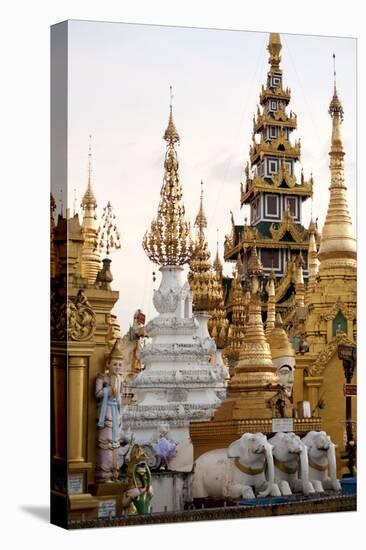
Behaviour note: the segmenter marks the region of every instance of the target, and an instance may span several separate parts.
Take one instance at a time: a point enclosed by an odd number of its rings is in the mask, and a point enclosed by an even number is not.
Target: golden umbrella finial
[[[334,87],[334,91],[332,99],[330,103],[329,110],[329,114],[330,114],[332,118],[336,116],[340,117],[341,121],[343,121],[343,117],[344,113],[343,107],[339,99],[337,94],[336,81],[336,69],[335,60],[336,56],[333,52],[333,65]]]
[[[172,86],[170,86],[170,112],[168,124],[164,134],[164,140],[169,144],[173,145],[181,140],[178,133],[173,119],[172,108],[173,95],[172,90]]]
[[[270,33],[269,39],[269,43],[267,47],[270,55],[269,59],[269,63],[273,69],[279,69],[279,65],[281,60],[280,51],[281,53],[282,46],[279,33]]]
[[[151,261],[162,266],[180,266],[188,262],[192,254],[192,243],[189,224],[185,217],[185,208],[182,199],[182,188],[179,175],[179,166],[175,144],[179,139],[172,117],[172,91],[171,93],[169,122],[163,138],[167,143],[164,165],[164,179],[160,194],[160,200],[156,217],[151,223],[150,230],[145,233],[142,244],[145,252]]]
[[[95,209],[97,206],[96,198],[93,191],[91,182],[92,178],[92,137],[93,136],[89,135],[88,158],[88,181],[87,188],[82,199],[81,206],[83,209],[90,208]]]

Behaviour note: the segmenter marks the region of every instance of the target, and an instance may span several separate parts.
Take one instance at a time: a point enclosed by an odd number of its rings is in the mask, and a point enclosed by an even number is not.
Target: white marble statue
[[[326,490],[341,491],[341,486],[337,478],[336,469],[336,452],[335,454],[336,445],[331,441],[330,437],[323,431],[310,431],[302,438],[302,442],[307,446],[308,450],[309,472],[309,478],[316,492],[322,492]]]
[[[280,496],[280,491],[274,480],[274,466],[271,446],[267,440],[266,436],[261,433],[245,433],[241,438],[235,441],[226,449],[217,449],[203,454],[196,460],[192,486],[192,492],[193,498],[215,497],[220,498],[247,498],[264,497],[269,495]]]
[[[275,477],[275,481],[278,485],[282,495],[290,495],[294,492],[300,492],[307,496],[310,493],[314,493],[314,489],[312,485],[309,481],[309,466],[308,461],[307,448],[298,436],[292,432],[286,433],[282,432],[278,432],[268,441],[272,447],[272,452],[274,461]]]

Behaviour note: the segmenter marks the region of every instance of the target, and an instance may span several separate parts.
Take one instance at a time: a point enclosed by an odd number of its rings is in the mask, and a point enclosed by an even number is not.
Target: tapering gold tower
[[[219,304],[222,298],[222,294],[221,283],[219,282],[210,260],[210,253],[204,231],[207,226],[207,220],[203,206],[203,183],[201,180],[201,193],[199,210],[194,223],[197,233],[194,245],[194,250],[189,264],[190,268],[188,279],[193,295],[193,311],[208,311],[216,308]]]
[[[315,414],[321,416],[323,427],[339,447],[337,452],[343,448],[345,397],[343,392],[344,378],[342,363],[338,358],[337,351],[339,343],[355,347],[356,337],[356,242],[353,233],[351,219],[348,209],[344,170],[344,153],[341,135],[341,125],[343,118],[343,108],[338,96],[335,85],[329,108],[332,125],[330,156],[330,171],[331,183],[329,189],[329,200],[327,214],[323,228],[318,256],[319,262],[319,270],[317,274],[316,256],[316,248],[313,238],[315,230],[314,224],[310,225],[309,263],[310,279],[306,299],[307,313],[305,321],[305,336],[309,349],[303,356],[298,356],[294,392],[300,390],[302,374],[304,387],[304,399],[308,399]],[[324,399],[325,406],[320,412],[317,406],[319,399]],[[356,418],[355,398],[353,400],[353,418]],[[303,398],[297,393],[298,400]]]
[[[239,353],[244,337],[246,321],[247,309],[246,297],[241,284],[242,266],[240,255],[239,254],[236,263],[236,268],[233,276],[232,289],[232,296],[231,300],[232,304],[232,314],[231,323],[229,327],[228,334],[227,346],[225,349],[224,354],[228,359],[230,370],[233,369],[239,358]]]
[[[315,289],[316,283],[316,279],[318,272],[319,263],[317,257],[316,231],[316,227],[312,218],[309,225],[309,237],[308,260],[308,270],[309,274],[307,290],[308,294],[312,293]]]
[[[94,285],[97,275],[100,269],[100,263],[101,259],[99,250],[97,248],[97,234],[98,228],[96,211],[97,205],[96,199],[92,187],[91,178],[92,180],[92,163],[91,140],[90,136],[88,159],[88,181],[87,188],[82,199],[81,206],[83,210],[82,233],[84,239],[81,254],[81,276],[87,279],[88,285]]]
[[[332,137],[331,141],[330,158],[331,186],[329,187],[330,195],[326,219],[323,227],[320,247],[318,257],[320,264],[320,270],[323,271],[329,268],[335,268],[346,265],[352,268],[356,269],[356,241],[354,235],[350,216],[347,203],[346,189],[344,178],[344,154],[343,145],[341,137],[341,124],[343,120],[343,108],[337,94],[336,86],[334,86],[334,93],[329,108],[329,113],[332,119]]]
[[[275,279],[276,279],[274,270],[272,268],[269,278],[267,286],[267,292],[268,296],[267,305],[267,316],[265,332],[267,338],[274,328],[275,324],[276,313],[275,292]]]
[[[215,260],[213,265],[218,286],[220,299],[217,305],[213,310],[209,311],[210,317],[208,325],[210,336],[214,338],[216,342],[216,345],[219,350],[223,350],[226,346],[228,341],[228,334],[229,322],[226,316],[226,312],[224,306],[224,290],[222,284],[223,266],[219,256],[219,244],[217,241],[217,248]]]
[[[304,307],[305,303],[305,288],[303,272],[304,262],[301,251],[297,263],[297,270],[295,286],[295,303],[296,307]]]
[[[249,305],[248,320],[246,327],[244,339],[239,354],[239,363],[235,368],[235,372],[230,384],[230,395],[234,396],[238,395],[239,401],[236,405],[236,418],[271,418],[271,412],[268,408],[266,402],[273,394],[277,387],[276,370],[272,362],[270,348],[265,336],[262,319],[259,278],[263,273],[263,267],[257,255],[256,247],[254,245],[248,263],[248,273],[251,284],[251,297]]]

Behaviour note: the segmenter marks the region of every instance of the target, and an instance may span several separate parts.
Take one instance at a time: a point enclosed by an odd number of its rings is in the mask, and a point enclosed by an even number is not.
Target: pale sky
[[[183,196],[188,218],[193,222],[199,206],[200,180],[204,181],[204,202],[208,223],[207,236],[213,257],[216,251],[216,234],[219,227],[220,253],[222,257],[224,235],[230,231],[230,209],[237,223],[242,224],[248,210],[240,208],[240,183],[248,156],[252,130],[252,117],[256,110],[261,85],[265,83],[268,66],[268,34],[263,33],[77,21],[71,21],[69,27],[69,151],[68,157],[69,205],[72,212],[75,188],[77,212],[87,183],[88,135],[92,135],[93,163],[93,187],[98,203],[98,216],[109,199],[113,205],[121,235],[122,249],[112,254],[113,288],[121,293],[115,309],[124,334],[135,310],[140,307],[150,320],[155,314],[152,299],[153,288],[159,286],[160,273],[154,285],[152,278],[153,266],[144,253],[141,244],[142,238],[157,210],[162,182],[165,143],[162,139],[169,115],[169,85],[173,86],[174,119],[182,142],[178,149]],[[333,51],[336,55],[338,94],[344,106],[343,140],[345,149],[345,172],[350,213],[356,230],[356,39],[282,34],[282,64],[285,85],[293,91],[290,107],[298,116],[298,130],[291,139],[301,137],[302,151],[301,164],[306,180],[312,170],[314,179],[313,215],[323,225],[329,196],[329,155],[331,124],[328,108],[333,91]],[[308,226],[311,204],[310,198],[303,206],[303,224]],[[224,273],[231,274],[233,265],[226,264]]]

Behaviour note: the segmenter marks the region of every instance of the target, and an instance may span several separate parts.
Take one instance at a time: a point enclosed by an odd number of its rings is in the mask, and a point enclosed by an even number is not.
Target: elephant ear
[[[240,457],[240,439],[239,439],[235,441],[228,447],[227,454],[228,458],[236,458]]]

